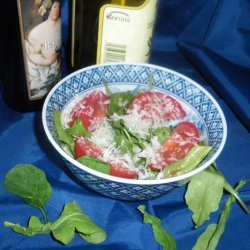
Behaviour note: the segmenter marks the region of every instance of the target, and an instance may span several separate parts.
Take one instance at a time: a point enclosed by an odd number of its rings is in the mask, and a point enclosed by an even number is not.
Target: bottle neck
[[[117,5],[126,6],[126,0],[111,0],[111,4]]]
[[[111,4],[123,6],[130,6],[137,7],[143,4],[146,0],[111,0]]]

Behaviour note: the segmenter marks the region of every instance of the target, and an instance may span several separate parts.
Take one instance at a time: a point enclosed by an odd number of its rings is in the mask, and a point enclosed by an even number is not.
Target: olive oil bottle
[[[76,70],[86,66],[92,65],[98,63],[121,62],[147,62],[150,55],[151,43],[157,8],[157,0],[73,0],[72,1],[70,12],[71,27],[70,38],[71,36],[70,48],[68,51],[69,65],[72,70]]]

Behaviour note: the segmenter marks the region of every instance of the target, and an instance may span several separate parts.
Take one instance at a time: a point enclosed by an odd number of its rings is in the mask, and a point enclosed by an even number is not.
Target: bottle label
[[[45,96],[52,87],[55,84],[61,79],[61,63],[60,59],[61,41],[61,30],[60,7],[60,0],[17,0],[20,27],[24,61],[26,77],[27,87],[30,101],[40,99]]]
[[[157,0],[146,0],[144,4],[138,7],[128,7],[108,4],[103,6],[100,11],[97,56],[97,63],[120,62],[124,61],[127,62],[147,62],[150,54],[152,36],[156,13],[157,4]]]

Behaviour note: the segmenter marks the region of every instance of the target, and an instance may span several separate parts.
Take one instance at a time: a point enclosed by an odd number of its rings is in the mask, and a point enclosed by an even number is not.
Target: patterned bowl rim
[[[181,181],[189,178],[197,174],[205,169],[211,165],[215,161],[222,151],[226,142],[227,134],[227,125],[225,117],[223,112],[217,101],[214,98],[208,91],[195,81],[184,75],[171,69],[156,65],[147,63],[135,63],[124,62],[120,63],[114,63],[98,64],[89,66],[78,70],[68,75],[59,81],[51,90],[47,96],[44,102],[42,110],[42,123],[47,137],[50,142],[56,150],[62,157],[75,166],[80,169],[88,173],[98,177],[104,179],[114,182],[133,185],[156,185],[172,183]],[[215,153],[206,163],[195,169],[185,174],[179,176],[156,180],[136,180],[128,179],[112,176],[98,172],[83,165],[78,162],[66,153],[56,142],[51,134],[47,124],[46,113],[48,104],[51,98],[58,88],[62,85],[69,79],[80,73],[97,68],[115,66],[117,65],[132,66],[138,66],[157,69],[158,70],[167,72],[177,76],[187,81],[192,84],[207,96],[212,102],[215,106],[220,115],[222,121],[223,129],[223,135],[221,143],[219,147]]]

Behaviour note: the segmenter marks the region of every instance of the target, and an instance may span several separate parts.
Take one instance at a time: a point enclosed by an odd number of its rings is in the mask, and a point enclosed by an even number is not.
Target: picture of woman
[[[44,96],[51,88],[55,84],[59,81],[61,75],[60,66],[61,31],[60,6],[60,0],[46,0],[42,1],[35,1],[37,8],[37,15],[42,16],[43,22],[42,22],[31,29],[27,36],[25,43],[26,47],[26,58],[27,74],[29,81],[29,87],[30,99],[38,99]]]

